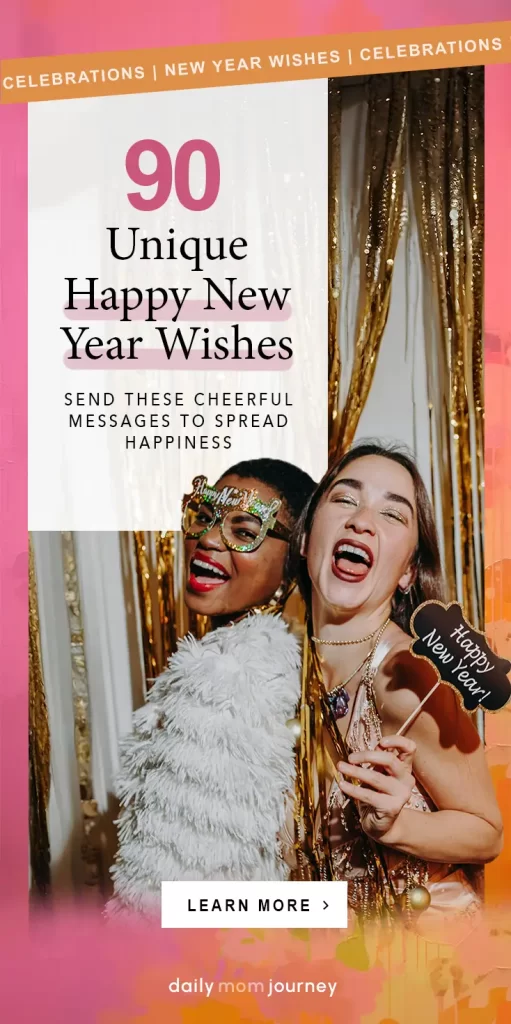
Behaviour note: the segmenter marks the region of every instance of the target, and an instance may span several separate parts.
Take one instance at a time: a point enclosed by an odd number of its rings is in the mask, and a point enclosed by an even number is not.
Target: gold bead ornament
[[[431,896],[426,886],[418,885],[402,894],[401,900],[401,904],[404,909],[417,913],[421,913],[427,910],[431,903]]]

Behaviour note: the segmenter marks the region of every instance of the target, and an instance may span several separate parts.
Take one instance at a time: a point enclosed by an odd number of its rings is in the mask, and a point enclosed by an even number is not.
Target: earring
[[[279,586],[270,600],[266,605],[258,606],[252,609],[252,612],[256,614],[276,614],[281,611],[286,603],[289,596],[296,585],[296,581],[292,580],[287,582],[282,582]]]
[[[296,584],[296,580],[291,580],[286,582],[282,582],[273,596],[270,603],[272,605],[276,605],[280,606],[285,604]]]

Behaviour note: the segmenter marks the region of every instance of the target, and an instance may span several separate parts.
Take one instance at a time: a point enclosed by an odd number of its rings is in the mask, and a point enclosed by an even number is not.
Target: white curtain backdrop
[[[92,779],[94,796],[100,813],[107,811],[112,784],[119,767],[118,750],[120,738],[130,730],[133,707],[133,686],[131,676],[130,650],[119,535],[115,533],[82,532],[74,534],[74,540],[80,593],[89,696],[92,760]]]
[[[98,811],[98,832],[95,838],[100,844],[104,869],[111,861],[115,843],[113,783],[118,767],[119,739],[130,730],[133,709],[142,703],[145,695],[134,568],[130,555],[129,535],[90,532],[73,535],[79,584],[89,705],[92,788]],[[51,782],[48,820],[51,858],[52,890],[54,894],[68,893],[80,887],[83,881],[81,850],[83,839],[83,822],[79,788],[79,771],[75,748],[72,670],[70,648],[71,638],[66,600],[61,533],[38,532],[33,535],[37,580],[41,643],[51,742]]]

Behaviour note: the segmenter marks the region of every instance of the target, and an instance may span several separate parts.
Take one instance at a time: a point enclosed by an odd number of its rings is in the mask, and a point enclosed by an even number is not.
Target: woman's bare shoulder
[[[400,629],[396,629],[392,642],[375,675],[374,684],[376,699],[388,723],[402,724],[417,708],[424,698],[436,684],[438,678],[434,669],[427,661],[414,655],[411,650],[412,638]],[[446,704],[452,709],[453,692],[439,694],[447,688],[441,687],[430,700],[437,696],[436,704],[439,711],[446,712]]]

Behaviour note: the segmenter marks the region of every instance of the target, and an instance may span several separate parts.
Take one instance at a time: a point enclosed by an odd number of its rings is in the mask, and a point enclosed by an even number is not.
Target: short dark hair
[[[334,461],[308,501],[296,525],[291,545],[290,560],[291,570],[297,581],[309,615],[311,614],[311,603],[312,589],[305,558],[300,555],[303,543],[309,536],[316,510],[321,499],[339,473],[354,460],[368,456],[381,456],[397,463],[406,469],[413,481],[417,508],[418,542],[413,561],[416,580],[407,595],[397,588],[393,598],[391,618],[406,632],[410,633],[410,619],[414,611],[423,601],[433,599],[444,601],[444,586],[437,532],[431,503],[423,480],[413,457],[404,446],[393,444],[386,445],[378,441],[365,441],[355,445]]]
[[[315,482],[308,474],[291,463],[281,460],[269,458],[242,461],[232,466],[223,473],[222,477],[230,475],[255,479],[271,487],[282,500],[291,519],[295,523],[316,486]]]

